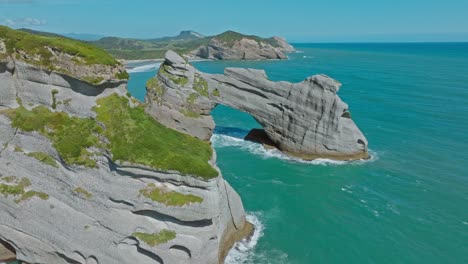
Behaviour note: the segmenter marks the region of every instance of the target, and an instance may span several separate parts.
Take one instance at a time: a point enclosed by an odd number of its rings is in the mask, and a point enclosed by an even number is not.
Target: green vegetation
[[[187,102],[192,105],[192,103],[193,105],[198,97],[198,94],[196,93],[191,93],[187,99]]]
[[[104,82],[104,78],[100,76],[95,77],[85,76],[87,77],[82,77],[81,79],[86,82],[94,85],[99,85],[103,80]]]
[[[183,86],[187,84],[188,82],[188,78],[184,76],[176,76],[169,73],[170,69],[170,66],[166,65],[164,65],[160,68],[159,72],[168,78],[174,83],[180,86]]]
[[[173,130],[162,125],[145,113],[142,105],[131,109],[128,105],[128,98],[114,94],[108,97],[99,99],[98,102],[99,107],[94,109],[97,114],[97,120],[103,123],[107,127],[103,133],[110,141],[109,147],[112,151],[114,160],[127,161],[134,163],[146,165],[159,169],[168,170],[176,170],[183,174],[197,175],[205,179],[210,179],[218,176],[218,172],[207,162],[211,159],[212,153],[211,146],[206,142],[201,141],[190,136]]]
[[[25,151],[21,148],[17,146],[15,146],[14,151],[17,152],[23,152]]]
[[[31,199],[33,197],[37,197],[43,200],[47,200],[49,199],[49,195],[45,193],[41,192],[33,191],[28,191],[24,193],[23,193],[20,198],[16,199],[15,202],[18,203]]]
[[[158,233],[151,234],[138,232],[131,234],[135,237],[152,247],[157,246],[157,245],[166,243],[171,240],[172,240],[176,237],[176,233],[173,231],[171,231],[164,229]]]
[[[71,103],[72,99],[70,98],[65,100],[64,99],[63,103],[66,107],[67,106]]]
[[[74,192],[88,199],[92,198],[92,194],[86,190],[81,187],[78,187],[74,189]]]
[[[56,109],[57,105],[56,96],[57,93],[58,95],[59,91],[55,89],[54,88],[51,92],[52,96],[52,108],[55,109]]]
[[[208,85],[207,81],[203,78],[197,74],[195,77],[194,85],[193,88],[201,95],[207,97],[209,96]]]
[[[129,75],[126,71],[124,71],[122,72],[116,73],[115,76],[117,79],[124,80],[128,80],[130,76]]]
[[[58,168],[58,165],[55,159],[51,157],[45,153],[41,152],[30,152],[32,153],[28,153],[27,155],[34,158],[43,163],[49,165],[53,167]]]
[[[276,47],[280,46],[274,38],[263,38],[251,35],[245,35],[232,31],[228,31],[215,36],[199,38],[168,38],[144,40],[138,39],[128,39],[113,37],[102,38],[102,39],[90,43],[106,50],[115,57],[121,59],[133,60],[140,59],[153,59],[164,58],[165,53],[169,50],[172,50],[180,54],[187,54],[201,46],[208,45],[212,39],[217,39],[226,43],[230,46],[234,45],[235,42],[243,38],[252,39],[260,43],[266,43]]]
[[[7,183],[11,183],[15,181],[16,181],[17,177],[13,176],[5,176],[0,179]]]
[[[218,89],[214,89],[212,93],[213,96],[219,97],[220,95],[220,93]]]
[[[150,182],[145,189],[140,190],[140,194],[156,202],[162,203],[171,206],[183,206],[192,203],[199,203],[203,202],[203,198],[193,195],[186,195],[176,192],[167,190],[163,188],[156,187],[156,185]]]
[[[15,196],[21,196],[14,201],[18,203],[31,199],[33,197],[37,197],[43,200],[47,200],[49,197],[49,195],[45,193],[32,190],[28,191],[25,191],[25,188],[30,187],[31,183],[29,179],[23,178],[18,181],[17,177],[11,176],[6,176],[1,179],[8,184],[0,183],[0,194],[3,194],[4,197]],[[15,185],[11,184],[14,183]]]
[[[107,146],[112,152],[114,160],[128,161],[134,163],[141,164],[164,170],[175,170],[185,175],[187,174],[199,176],[205,179],[210,179],[218,176],[218,172],[208,163],[212,155],[212,149],[208,142],[204,142],[187,135],[163,126],[144,112],[143,106],[132,108],[128,105],[128,98],[114,94],[98,100],[99,107],[94,108],[97,114],[97,120],[101,122],[106,126],[105,130],[94,120],[90,118],[83,118],[71,117],[62,112],[52,112],[47,108],[43,106],[36,107],[30,111],[22,106],[15,108],[1,111],[12,120],[12,126],[25,131],[36,131],[49,138],[64,161],[68,164],[75,164],[90,167],[96,167],[96,161],[91,158],[93,154],[87,149],[94,146],[103,146],[99,139],[99,135],[105,135],[110,142]],[[34,153],[34,157],[50,165],[57,165],[53,159],[44,154]]]
[[[176,40],[162,39],[145,40],[133,39],[128,39],[113,37],[107,37],[90,43],[104,49],[117,58],[130,60],[145,59],[153,59],[164,58],[165,53],[169,50],[172,50],[180,54],[185,54],[199,47],[199,46],[208,44],[211,38],[189,39],[180,39]]]
[[[231,47],[235,44],[235,42],[239,41],[244,38],[254,40],[258,43],[266,43],[271,45],[274,47],[278,47],[279,45],[275,39],[273,38],[262,38],[257,36],[251,35],[244,35],[240,33],[232,31],[227,31],[225,32],[220,34],[216,36],[213,37],[216,39],[222,41]]]
[[[30,58],[28,62],[33,64],[51,69],[53,69],[52,54],[49,50],[49,48],[81,58],[75,61],[90,65],[98,64],[114,66],[120,63],[105,51],[92,45],[75,40],[63,37],[37,35],[21,31],[11,29],[4,26],[0,26],[0,39],[3,39],[6,45],[7,53],[12,54],[19,51],[23,52],[29,56]]]
[[[71,164],[83,165],[87,167],[96,167],[96,161],[91,159],[92,154],[86,149],[98,145],[99,141],[97,134],[101,132],[102,128],[92,119],[83,119],[69,116],[65,113],[61,112],[52,112],[45,107],[39,106],[29,111],[21,105],[19,108],[6,110],[4,112],[12,121],[12,126],[20,129],[24,131],[37,131],[41,134],[49,138],[53,143],[53,145],[66,163]]]
[[[194,118],[198,118],[202,116],[198,113],[194,111],[186,109],[184,109],[180,111],[185,117]]]

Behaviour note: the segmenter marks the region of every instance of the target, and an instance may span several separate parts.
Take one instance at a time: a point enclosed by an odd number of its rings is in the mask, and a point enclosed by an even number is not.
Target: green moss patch
[[[45,153],[41,152],[30,152],[32,153],[28,153],[27,155],[34,158],[43,163],[51,166],[57,168],[59,167],[55,159],[51,157]]]
[[[92,194],[86,190],[81,187],[78,187],[74,189],[74,192],[88,199],[92,198]]]
[[[124,80],[128,80],[130,78],[129,74],[125,71],[117,73],[116,72],[115,76],[117,79]]]
[[[164,244],[171,240],[173,240],[176,236],[176,232],[164,229],[158,233],[151,234],[138,232],[131,234],[135,237],[152,247],[156,246],[160,244]]]
[[[94,109],[97,114],[97,120],[103,123],[107,127],[103,133],[110,141],[109,147],[112,152],[114,160],[127,161],[133,163],[147,165],[158,169],[179,171],[183,174],[197,175],[205,179],[210,179],[218,176],[218,172],[207,162],[211,159],[212,153],[211,146],[206,142],[201,141],[188,135],[176,131],[166,127],[156,121],[150,116],[144,112],[144,108],[140,106],[131,109],[128,104],[128,98],[114,94],[108,97],[99,99],[98,102],[99,106]]]
[[[212,93],[213,96],[219,97],[220,95],[220,93],[218,89],[214,89]]]
[[[0,183],[0,192],[4,197],[15,196],[19,197],[15,201],[15,203],[20,203],[28,200],[33,197],[37,197],[43,200],[49,199],[49,195],[45,193],[32,190],[26,191],[25,188],[30,187],[31,183],[29,179],[25,178],[20,179],[20,181],[17,177],[11,176],[1,177],[1,180],[9,184]]]
[[[121,64],[105,51],[92,45],[75,40],[67,38],[55,36],[42,36],[12,29],[4,26],[0,26],[0,39],[4,40],[8,54],[11,54],[16,51],[21,51],[32,57],[40,57],[40,60],[32,60],[28,62],[41,66],[53,67],[52,53],[49,50],[49,48],[78,57],[76,61],[78,63],[83,63],[89,65],[98,64],[111,66]]]
[[[180,86],[185,86],[188,82],[188,78],[184,76],[176,76],[171,74],[170,72],[170,68],[168,65],[164,65],[160,68],[159,72],[168,78],[174,83]]]
[[[193,88],[202,96],[208,97],[209,96],[208,85],[207,81],[203,78],[199,76],[196,76]]]
[[[4,111],[8,117],[12,120],[12,126],[20,129],[24,131],[37,131],[41,134],[49,138],[53,143],[53,145],[66,163],[71,164],[83,165],[87,167],[96,167],[96,161],[91,159],[92,154],[86,149],[98,145],[99,139],[97,134],[103,130],[94,120],[71,117],[62,112],[51,112],[47,107],[39,106],[29,111],[21,105],[19,108],[6,110]],[[43,161],[48,162],[48,158],[40,157]]]
[[[156,185],[150,182],[145,189],[140,190],[140,194],[156,202],[165,204],[169,206],[183,206],[192,203],[199,203],[203,202],[203,198],[193,195],[186,195],[176,192],[167,190],[167,189],[156,187]]]

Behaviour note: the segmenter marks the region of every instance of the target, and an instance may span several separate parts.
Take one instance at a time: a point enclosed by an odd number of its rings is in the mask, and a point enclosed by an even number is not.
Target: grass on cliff
[[[97,114],[97,120],[105,124],[105,130],[93,119],[72,117],[63,112],[53,112],[41,105],[28,111],[22,104],[19,108],[0,111],[12,120],[12,127],[29,132],[36,131],[50,139],[63,160],[70,165],[74,164],[89,167],[96,167],[98,163],[92,158],[93,154],[88,149],[92,147],[107,147],[111,150],[114,160],[127,161],[132,163],[146,165],[157,169],[178,171],[184,175],[193,175],[208,179],[217,177],[218,173],[208,162],[211,158],[213,153],[210,144],[166,127],[156,121],[150,116],[144,112],[143,106],[132,108],[128,105],[129,99],[115,94],[98,100],[99,107],[93,108]],[[52,166],[57,166],[55,160],[44,153],[35,153],[30,156]],[[110,142],[107,144],[101,143],[100,135],[105,135]]]
[[[152,247],[157,246],[157,245],[166,243],[171,240],[173,240],[176,236],[176,232],[164,229],[158,233],[151,234],[138,232],[131,234],[135,237],[139,239],[147,244]]]
[[[51,112],[47,107],[39,106],[29,111],[23,106],[18,107],[20,108],[5,110],[6,115],[12,120],[12,126],[28,132],[37,131],[51,140],[54,146],[64,161],[68,164],[74,164],[83,165],[89,167],[96,167],[96,162],[91,157],[92,154],[86,149],[98,144],[99,140],[97,134],[101,132],[102,128],[92,119],[86,119],[71,117],[65,113],[61,112]],[[43,162],[50,163],[52,166],[52,161],[43,155],[35,154],[34,157]]]
[[[203,198],[196,196],[191,194],[187,195],[173,191],[171,191],[158,187],[157,188],[155,184],[151,183],[145,188],[140,190],[140,194],[154,201],[165,204],[169,206],[183,206],[192,203],[199,203],[203,202]]]
[[[26,178],[19,179],[13,176],[6,176],[0,179],[8,184],[0,183],[0,194],[3,194],[4,197],[15,196],[19,196],[19,198],[15,199],[15,203],[20,203],[28,200],[33,197],[37,197],[43,200],[49,199],[49,195],[45,193],[32,190],[27,191],[24,189],[31,186],[30,179]]]
[[[105,51],[92,45],[75,40],[63,37],[43,36],[29,33],[12,29],[5,26],[0,26],[0,38],[6,43],[7,53],[11,54],[17,51],[21,51],[30,56],[39,56],[42,58],[38,61],[28,61],[31,63],[42,66],[48,67],[52,65],[52,55],[47,46],[55,50],[79,57],[88,65],[100,64],[113,66],[120,63]]]
[[[128,161],[133,163],[146,165],[155,168],[166,170],[174,170],[186,174],[196,175],[205,179],[209,179],[217,177],[218,173],[208,162],[212,156],[212,149],[209,143],[197,139],[164,126],[145,113],[142,105],[131,109],[128,104],[128,98],[122,97],[115,94],[98,100],[98,107],[93,108],[97,114],[97,120],[103,123],[106,128],[103,133],[110,141],[109,147],[113,154],[113,160]]]
[[[34,158],[43,163],[51,166],[57,168],[59,167],[56,162],[54,158],[46,154],[48,153],[38,152],[30,152],[32,153],[28,153],[27,155]]]
[[[274,38],[263,38],[253,35],[246,35],[233,31],[227,31],[218,35],[214,36],[214,39],[216,39],[220,40],[224,42],[229,46],[231,47],[238,41],[239,41],[244,38],[253,40],[257,42],[259,44],[263,42],[271,45],[274,47],[278,47],[279,45],[277,42]]]

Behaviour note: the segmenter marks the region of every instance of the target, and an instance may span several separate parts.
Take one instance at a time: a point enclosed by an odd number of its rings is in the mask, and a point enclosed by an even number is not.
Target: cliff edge
[[[0,26],[0,243],[10,254],[14,254],[18,260],[28,263],[81,263],[85,264],[146,263],[199,263],[220,264],[235,240],[249,235],[253,228],[245,219],[245,214],[240,197],[224,179],[216,165],[216,155],[210,144],[162,125],[144,112],[144,106],[127,95],[126,71],[115,60],[99,55],[102,51],[75,41],[67,44],[54,37],[39,37]]]

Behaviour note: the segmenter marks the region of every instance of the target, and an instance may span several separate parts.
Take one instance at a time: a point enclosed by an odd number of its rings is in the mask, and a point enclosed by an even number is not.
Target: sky
[[[206,35],[213,35],[229,30],[266,37],[273,36],[284,36],[291,42],[390,42],[423,41],[468,41],[468,0],[319,0],[137,0],[0,0],[0,24],[15,28],[25,27],[37,30],[59,33],[82,33],[135,38],[151,38],[176,35],[180,30],[193,30]]]

